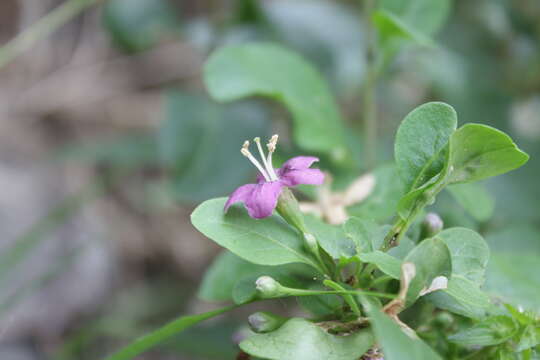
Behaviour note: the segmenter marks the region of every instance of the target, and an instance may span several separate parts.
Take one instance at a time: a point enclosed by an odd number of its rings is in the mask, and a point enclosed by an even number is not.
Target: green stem
[[[282,297],[289,296],[304,296],[327,295],[367,295],[372,296],[389,299],[395,299],[396,296],[392,294],[360,290],[344,290],[342,287],[342,290],[329,290],[331,291],[323,290],[310,290],[290,288],[282,286],[282,288],[287,294]],[[327,281],[332,281],[330,280],[324,280]]]
[[[377,113],[376,94],[377,68],[375,59],[376,55],[376,42],[374,31],[371,20],[375,6],[374,0],[364,0],[363,10],[364,16],[364,23],[367,54],[366,59],[366,77],[363,89],[363,95],[362,100],[365,140],[365,150],[368,168],[370,169],[374,168],[376,164],[377,142]]]
[[[349,306],[353,312],[356,316],[361,316],[361,313],[359,308],[358,305],[354,299],[351,294],[342,294],[342,296],[345,301]],[[330,280],[326,280],[322,283],[327,286],[332,288],[337,291],[346,291],[342,286],[337,283]]]
[[[426,190],[416,201],[406,219],[399,218],[387,234],[380,249],[381,251],[386,252],[391,248],[399,245],[400,240],[405,234],[416,218],[427,205],[433,203],[435,198],[442,189],[447,185],[446,180],[447,170],[445,169],[439,179]]]
[[[141,337],[120,350],[109,356],[104,360],[126,360],[131,359],[175,335],[189,327],[198,323],[229,311],[242,305],[231,305],[226,307],[222,308],[202,314],[181,317],[148,334]]]
[[[388,275],[384,275],[382,276],[381,276],[372,281],[371,286],[375,286],[385,282],[393,280],[394,278]]]
[[[12,61],[19,55],[27,50],[40,40],[46,37],[80,13],[88,7],[103,0],[68,0],[46,15],[36,23],[10,41],[0,48],[0,69]]]
[[[278,200],[277,206],[276,208],[278,212],[286,222],[298,230],[303,238],[305,246],[315,257],[318,263],[317,270],[333,279],[334,277],[334,272],[327,265],[324,261],[321,255],[321,248],[317,240],[314,235],[310,233],[306,226],[302,212],[300,210],[298,201],[292,192],[289,188],[284,188]]]
[[[380,251],[386,252],[391,248],[397,246],[399,242],[402,237],[406,232],[413,220],[410,216],[406,221],[401,218],[399,218],[387,234],[384,239],[382,246],[380,247]]]

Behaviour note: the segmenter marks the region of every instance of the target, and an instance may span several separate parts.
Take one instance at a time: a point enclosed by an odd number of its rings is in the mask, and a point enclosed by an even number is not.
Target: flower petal
[[[280,176],[280,181],[286,186],[290,187],[302,184],[317,185],[321,185],[324,181],[324,174],[321,170],[317,169],[304,169],[300,170],[292,170],[284,171]]]
[[[311,156],[299,156],[290,159],[286,161],[278,171],[284,172],[290,170],[297,170],[306,169],[310,167],[313,163],[319,161],[319,158]]]
[[[234,204],[234,203],[241,202],[246,203],[247,200],[250,196],[254,189],[257,185],[255,184],[247,184],[237,188],[229,197],[224,207],[224,211],[227,212],[230,206]]]
[[[270,216],[275,208],[282,189],[283,185],[280,181],[274,181],[272,182],[268,182],[257,184],[245,202],[246,207],[250,216],[257,219],[264,218]]]

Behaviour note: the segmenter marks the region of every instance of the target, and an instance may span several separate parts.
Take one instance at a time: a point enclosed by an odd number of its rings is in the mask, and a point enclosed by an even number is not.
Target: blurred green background
[[[238,151],[244,140],[279,133],[282,138],[280,159],[293,154],[309,154],[295,141],[288,110],[270,99],[253,98],[222,104],[210,99],[203,82],[203,64],[212,51],[222,46],[257,41],[276,43],[298,53],[322,73],[336,99],[347,129],[346,143],[352,154],[338,169],[321,153],[321,166],[333,172],[337,188],[370,171],[366,155],[362,97],[366,76],[367,46],[362,1],[283,0],[108,0],[81,13],[0,71],[0,333],[0,358],[9,360],[60,359],[98,359],[120,345],[178,315],[209,310],[217,305],[197,299],[197,290],[206,269],[220,249],[192,228],[188,216],[199,201],[226,194],[254,177],[254,170]],[[461,123],[476,122],[491,125],[508,133],[532,158],[525,167],[476,187],[442,195],[434,207],[448,226],[468,226],[484,234],[492,250],[486,290],[514,303],[540,312],[540,132],[540,2],[536,0],[439,0],[416,11],[411,23],[432,37],[434,42],[410,41],[395,47],[376,85],[378,138],[368,140],[375,145],[377,185],[370,197],[351,208],[349,213],[370,216],[381,222],[389,220],[396,202],[391,168],[393,136],[400,121],[413,108],[426,101],[445,101],[456,108]],[[238,351],[234,344],[246,329],[244,318],[259,304],[186,332],[140,359],[234,359]],[[54,0],[3,0],[0,4],[0,43],[6,43],[64,1]],[[281,313],[298,313],[298,304],[283,301],[272,305]],[[430,28],[432,20],[443,24],[440,29]]]

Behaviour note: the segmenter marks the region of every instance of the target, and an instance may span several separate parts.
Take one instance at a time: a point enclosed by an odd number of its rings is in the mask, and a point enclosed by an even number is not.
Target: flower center
[[[245,141],[241,149],[241,153],[251,161],[251,162],[259,171],[262,174],[266,181],[275,181],[279,179],[272,165],[272,155],[275,150],[278,139],[278,135],[273,135],[267,144],[268,154],[266,157],[260,141],[259,137],[254,138],[254,141],[256,144],[260,155],[261,161],[260,163],[251,153],[248,148],[249,148],[250,142],[249,141]]]

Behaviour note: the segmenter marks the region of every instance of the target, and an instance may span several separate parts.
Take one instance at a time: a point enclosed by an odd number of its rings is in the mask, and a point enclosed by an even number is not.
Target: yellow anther
[[[267,148],[270,153],[274,152],[276,148],[276,145],[278,141],[278,135],[276,134],[272,136],[267,145]]]

